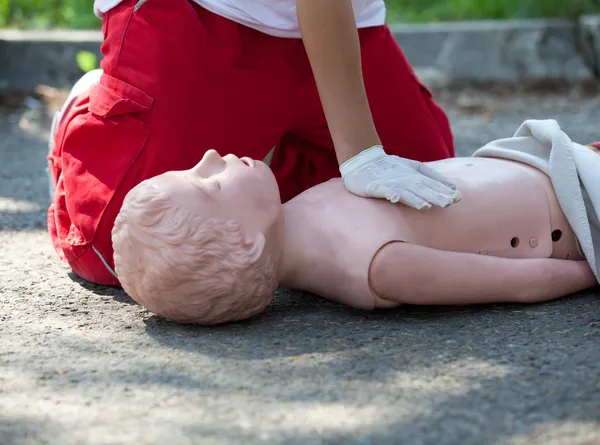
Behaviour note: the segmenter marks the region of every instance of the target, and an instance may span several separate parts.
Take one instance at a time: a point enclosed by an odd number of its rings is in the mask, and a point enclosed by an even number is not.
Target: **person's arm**
[[[530,303],[546,301],[564,296],[597,285],[597,281],[587,262],[553,259],[512,259],[467,253],[444,251],[407,243],[394,242],[385,246],[376,256],[371,267],[370,277],[371,285],[376,294],[384,299],[407,304],[430,305],[452,305],[490,303]]]
[[[347,189],[358,196],[389,199],[393,203],[399,202],[418,209],[429,208],[433,205],[444,207],[460,200],[460,193],[456,191],[452,182],[423,163],[387,154],[381,144],[368,101],[362,72],[361,53],[357,27],[351,0],[296,0],[298,21],[302,38],[311,66],[329,129],[332,137],[341,174]]]
[[[366,149],[381,143],[377,133],[367,98],[362,71],[359,38],[351,0],[297,0],[297,14],[302,38],[314,75],[324,111],[333,140],[339,165]]]

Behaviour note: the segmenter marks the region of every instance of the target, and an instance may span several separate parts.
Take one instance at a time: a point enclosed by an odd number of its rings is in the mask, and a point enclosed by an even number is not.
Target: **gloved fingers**
[[[454,197],[454,201],[452,202],[456,203],[462,200],[462,192],[461,194],[460,190],[456,190],[455,193]]]
[[[392,188],[388,186],[380,184],[371,184],[367,189],[369,197],[377,198],[386,199],[394,203],[398,202],[399,198],[399,193]]]
[[[459,201],[462,196],[459,191],[430,178],[423,177],[419,186],[419,188],[428,188],[438,193],[446,196],[451,199],[451,203]]]
[[[411,191],[401,188],[395,188],[389,185],[377,184],[370,189],[369,196],[376,198],[381,198],[386,199],[392,203],[401,203],[413,208],[420,210],[425,209],[431,209],[431,204]]]
[[[397,199],[393,201],[388,198],[391,202],[397,202],[401,203],[418,210],[429,209],[433,206],[430,203],[408,190],[402,190],[396,193]]]
[[[442,174],[437,171],[428,165],[421,162],[417,168],[420,173],[429,178],[433,180],[443,184],[455,190],[456,190],[456,185]]]
[[[443,208],[448,206],[455,202],[454,199],[454,193],[457,193],[452,191],[452,194],[441,193],[431,188],[424,184],[420,184],[410,189],[414,194],[424,200],[432,204]]]

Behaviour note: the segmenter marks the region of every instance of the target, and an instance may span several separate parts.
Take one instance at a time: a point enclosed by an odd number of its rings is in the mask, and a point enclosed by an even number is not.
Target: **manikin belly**
[[[456,235],[464,238],[456,241],[460,244],[471,247],[470,251],[478,250],[476,253],[519,258],[524,257],[549,257],[563,259],[584,259],[579,252],[576,237],[561,209],[548,176],[537,169],[518,162],[487,158],[466,158],[464,159],[449,159],[435,162],[430,165],[454,181],[463,195],[462,201],[445,209],[433,210],[437,213],[445,212],[468,230],[457,230]],[[442,237],[440,244],[429,247],[444,248],[448,243]],[[477,236],[482,236],[479,250],[469,240],[477,242]],[[457,215],[449,215],[452,211]],[[421,237],[427,235],[417,234]]]

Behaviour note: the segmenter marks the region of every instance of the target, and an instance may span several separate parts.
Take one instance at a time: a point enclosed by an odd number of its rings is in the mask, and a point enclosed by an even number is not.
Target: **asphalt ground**
[[[43,444],[313,444],[600,445],[600,300],[596,289],[543,304],[464,307],[405,307],[388,312],[368,313],[347,309],[307,294],[280,289],[267,312],[247,322],[211,328],[178,325],[149,314],[119,290],[91,285],[78,279],[56,259],[45,230],[45,214],[48,203],[45,164],[49,119],[37,102],[29,101],[33,108],[0,110],[0,445]],[[556,118],[573,140],[584,143],[600,139],[600,99],[573,91],[534,94],[463,91],[439,95],[451,119],[459,155],[466,156],[490,140],[511,136],[522,121],[529,118]]]

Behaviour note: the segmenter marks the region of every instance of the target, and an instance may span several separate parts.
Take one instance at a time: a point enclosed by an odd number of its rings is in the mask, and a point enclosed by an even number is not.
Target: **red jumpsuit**
[[[261,160],[276,146],[271,164],[284,202],[310,187],[340,175],[334,149],[308,59],[301,39],[273,37],[209,12],[189,0],[149,1],[134,13],[134,0],[126,0],[106,13],[103,22],[102,67],[104,74],[99,83],[78,97],[59,123],[49,159],[52,176],[56,179],[55,196],[48,213],[48,228],[56,252],[82,278],[99,284],[120,285],[107,266],[114,269],[111,230],[126,193],[142,181],[170,170],[190,169],[210,149]],[[434,102],[430,92],[417,78],[387,26],[359,29],[365,85],[376,127],[387,153],[422,161],[429,161],[455,156],[448,118]]]

